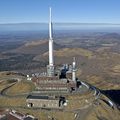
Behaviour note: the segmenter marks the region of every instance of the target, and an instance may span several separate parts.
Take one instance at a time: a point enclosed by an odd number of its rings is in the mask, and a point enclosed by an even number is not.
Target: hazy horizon
[[[107,29],[109,31],[114,30],[112,31],[116,30],[114,31],[119,30],[120,32],[120,24],[116,24],[104,23],[53,23],[53,26],[54,30],[84,30],[82,31],[87,30],[102,30],[104,32],[105,29],[105,33]],[[23,30],[28,31],[39,31],[39,30],[41,31],[48,30],[48,23],[15,23],[15,24],[13,23],[11,24],[0,24],[0,31],[25,31]]]

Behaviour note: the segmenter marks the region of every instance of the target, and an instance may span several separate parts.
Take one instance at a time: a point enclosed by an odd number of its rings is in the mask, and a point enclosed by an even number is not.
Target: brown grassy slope
[[[1,107],[5,108],[3,107],[8,107],[13,108],[17,106],[26,106],[26,98],[24,97],[17,98],[19,97],[15,98],[10,98],[4,97],[0,97],[0,109]]]
[[[68,57],[80,56],[84,56],[90,58],[94,55],[93,54],[91,51],[85,49],[79,48],[65,48],[58,50],[54,51],[54,55],[58,57],[63,57],[70,56]],[[42,55],[44,56],[49,55],[47,54],[49,53],[45,53],[45,54]]]
[[[87,62],[85,63],[88,65],[81,67],[82,69],[82,73],[78,76],[81,78],[82,78],[88,82],[94,85],[99,88],[104,89],[120,89],[120,82],[119,80],[120,76],[119,72],[120,58],[120,54],[115,53],[106,51],[102,51],[104,52],[100,52],[96,54],[96,57],[91,59]]]
[[[21,81],[15,84],[15,85],[10,88],[9,87],[9,91],[8,89],[6,94],[9,95],[16,95],[21,94],[28,93],[33,91],[35,87],[33,83],[31,82],[23,81]]]
[[[42,54],[48,51],[48,40],[43,40],[45,41],[41,40],[39,41],[35,41],[29,42],[16,49],[11,51],[11,52],[16,53],[31,54]],[[54,49],[59,49],[63,47],[64,46],[59,45],[56,43],[54,43]]]
[[[118,85],[118,83],[120,83],[119,79],[120,77],[119,71],[120,61],[120,54],[112,52],[108,50],[104,49],[93,52],[89,50],[80,48],[62,48],[64,49],[55,50],[54,52],[55,60],[55,64],[58,65],[66,63],[72,63],[72,59],[75,55],[76,59],[77,67],[78,71],[77,73],[78,77],[82,80],[84,80],[96,86],[101,88],[102,89],[112,89],[110,88],[118,89],[120,88]],[[33,59],[38,61],[41,59],[41,55],[38,55]],[[45,52],[42,57],[48,59],[48,52]],[[97,77],[97,81],[96,79]]]
[[[92,109],[90,114],[88,114],[88,117],[87,115],[86,120],[120,120],[120,112],[115,106],[114,109],[104,102],[103,99],[108,101],[108,98],[106,96],[102,95],[101,94],[101,99],[97,100],[97,103],[100,103],[98,104],[94,104],[93,109]]]
[[[98,88],[104,90],[116,89],[120,89],[120,83],[114,81],[114,79],[111,81],[108,80],[110,79],[105,79],[105,78],[101,76],[91,75],[92,76],[87,76],[85,81],[89,82],[89,83]],[[113,81],[113,82],[112,83],[112,81]]]
[[[61,64],[61,65],[66,63],[70,64],[72,61],[73,57],[79,57],[80,55],[81,59],[83,56],[83,59],[89,59],[94,56],[93,52],[90,51],[85,49],[79,48],[61,48],[63,49],[55,50],[54,51],[55,63],[56,65]],[[41,57],[41,55],[38,55],[35,57],[34,58],[35,61],[41,61],[39,60],[43,59],[47,61],[48,61],[48,52],[44,53]]]

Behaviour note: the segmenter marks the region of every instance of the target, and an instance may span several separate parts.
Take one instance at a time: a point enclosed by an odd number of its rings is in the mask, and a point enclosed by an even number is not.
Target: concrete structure
[[[65,104],[66,106],[66,101],[64,97],[49,96],[34,96],[36,95],[32,96],[34,95],[30,95],[28,96],[26,102],[27,100],[27,106],[30,108],[34,107],[35,108],[45,108],[49,109],[47,108],[51,109],[52,108],[59,109],[64,107]]]
[[[54,92],[55,93],[59,92],[57,93],[70,93],[73,88],[76,88],[76,82],[73,81],[69,79],[58,79],[60,78],[54,79],[55,77],[52,78],[51,76],[52,79],[51,79],[48,77],[34,77],[32,80],[34,83],[36,87],[36,90],[41,92],[42,91],[47,92],[47,90],[49,94],[51,90],[52,94]]]
[[[53,31],[52,26],[52,17],[51,13],[52,15],[51,11],[51,7],[50,9],[50,13],[49,26],[49,65],[47,67],[47,73],[49,77],[55,76],[54,75],[54,63],[53,50],[53,37],[52,34],[53,33],[52,29]]]

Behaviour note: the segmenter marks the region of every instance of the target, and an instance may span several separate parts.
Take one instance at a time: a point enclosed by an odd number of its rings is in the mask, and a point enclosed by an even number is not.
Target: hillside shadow
[[[105,95],[109,98],[115,103],[119,106],[120,106],[120,90],[101,90],[101,94],[102,93]]]

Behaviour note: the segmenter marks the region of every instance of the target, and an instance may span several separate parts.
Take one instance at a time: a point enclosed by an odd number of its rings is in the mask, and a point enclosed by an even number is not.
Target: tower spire
[[[54,76],[54,63],[53,50],[53,40],[52,33],[53,35],[52,26],[52,11],[50,6],[49,11],[49,64],[47,68],[48,77],[49,76],[51,76],[49,77]]]
[[[50,14],[49,12],[49,39],[53,40],[52,39],[52,11],[50,6],[49,10]]]

